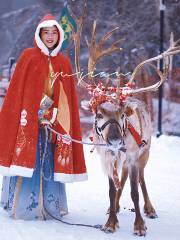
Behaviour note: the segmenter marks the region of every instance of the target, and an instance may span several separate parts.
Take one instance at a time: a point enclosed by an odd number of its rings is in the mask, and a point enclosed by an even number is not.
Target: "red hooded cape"
[[[38,112],[44,88],[44,83],[49,73],[49,58],[55,73],[72,74],[71,66],[68,58],[56,51],[51,56],[47,56],[45,47],[37,46],[33,48],[25,49],[18,60],[15,70],[11,79],[9,88],[0,113],[0,172],[4,175],[15,175],[28,177],[32,176],[35,165],[38,139]],[[54,83],[54,105],[59,105],[60,109],[61,107],[59,100],[62,86],[67,98],[70,116],[70,129],[69,133],[71,137],[76,139],[81,140],[81,135],[79,115],[78,104],[74,80],[72,76],[65,76],[63,77],[59,74]],[[55,148],[54,165],[54,179],[57,181],[66,182],[81,181],[87,179],[86,169],[82,144],[72,143],[72,157],[68,164],[62,165],[58,159],[57,152]],[[59,124],[58,130],[65,134],[65,130]],[[25,120],[25,125],[21,124],[22,119]],[[55,20],[51,19],[53,26]],[[60,30],[60,38],[62,37],[62,33]]]

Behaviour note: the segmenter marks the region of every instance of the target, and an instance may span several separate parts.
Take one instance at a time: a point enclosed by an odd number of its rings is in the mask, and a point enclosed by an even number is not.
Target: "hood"
[[[37,45],[45,55],[49,56],[56,56],[60,50],[64,39],[64,32],[62,28],[59,23],[58,23],[53,15],[49,14],[48,14],[44,16],[38,25],[35,32],[35,41]],[[40,29],[46,27],[53,27],[51,26],[56,26],[59,31],[59,42],[56,48],[50,53],[49,50],[43,42],[40,37]]]

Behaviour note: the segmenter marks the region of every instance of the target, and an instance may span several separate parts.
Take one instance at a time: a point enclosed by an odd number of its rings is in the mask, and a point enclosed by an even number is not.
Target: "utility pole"
[[[164,48],[164,13],[166,8],[165,5],[165,0],[160,0],[159,6],[160,14],[160,44],[159,48],[160,54],[163,52]],[[162,84],[159,88],[159,93],[158,110],[158,124],[157,137],[160,137],[162,133],[162,106],[163,90],[163,86]],[[163,59],[161,59],[160,62],[160,71],[163,71]]]

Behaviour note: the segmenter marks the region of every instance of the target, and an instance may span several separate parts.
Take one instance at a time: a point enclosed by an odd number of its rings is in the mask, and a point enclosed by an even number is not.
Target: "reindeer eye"
[[[97,113],[96,117],[99,119],[102,119],[103,117],[104,116],[100,113]]]

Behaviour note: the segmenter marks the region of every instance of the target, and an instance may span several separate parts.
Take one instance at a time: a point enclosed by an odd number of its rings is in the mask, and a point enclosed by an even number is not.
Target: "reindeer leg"
[[[144,169],[140,169],[140,185],[142,190],[144,201],[144,213],[145,213],[147,217],[152,218],[156,218],[158,217],[154,208],[152,205],[152,204],[149,198],[145,182],[144,175]]]
[[[105,225],[104,224],[103,229],[104,231],[109,233],[109,232],[113,233],[112,232],[116,231],[116,230],[119,226],[117,216],[116,217],[115,205],[116,189],[113,181],[110,177],[109,179],[109,191],[110,207],[109,216],[107,221]]]
[[[149,149],[145,151],[144,152],[140,157],[139,160],[140,171],[139,169],[139,180],[141,188],[143,194],[144,202],[144,213],[145,213],[147,217],[152,218],[156,218],[157,216],[155,209],[153,207],[149,198],[146,186],[144,176],[144,169],[149,157]]]
[[[135,216],[134,229],[134,233],[139,236],[145,236],[147,227],[146,229],[145,223],[141,215],[139,205],[139,197],[138,186],[139,180],[138,182],[139,174],[139,170],[137,166],[133,165],[133,166],[131,165],[129,171],[130,180],[131,190],[131,197],[134,204],[135,212]]]
[[[119,204],[120,198],[122,194],[123,189],[128,176],[128,169],[125,167],[123,167],[121,177],[121,188],[119,189],[118,190],[116,194],[115,203],[115,208],[117,214],[120,210],[120,206]]]

